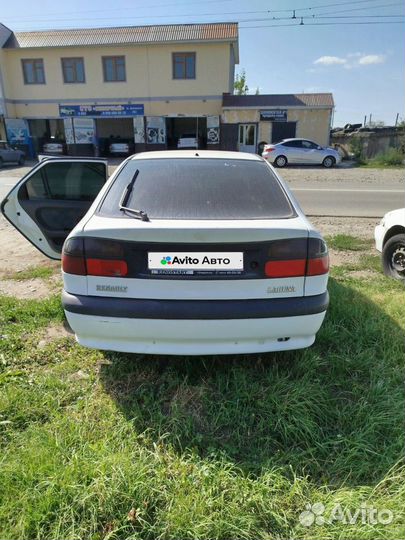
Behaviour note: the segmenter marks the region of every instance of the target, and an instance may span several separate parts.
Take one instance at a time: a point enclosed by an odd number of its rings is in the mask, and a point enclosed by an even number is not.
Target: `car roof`
[[[202,150],[180,150],[158,151],[153,151],[140,153],[133,156],[130,159],[134,160],[139,159],[157,159],[180,158],[202,158],[219,159],[236,160],[259,161],[264,161],[259,155],[249,153],[241,152],[224,151]]]
[[[311,139],[299,138],[286,138],[288,139],[283,139],[281,142],[297,141],[301,141],[306,140],[311,141]]]

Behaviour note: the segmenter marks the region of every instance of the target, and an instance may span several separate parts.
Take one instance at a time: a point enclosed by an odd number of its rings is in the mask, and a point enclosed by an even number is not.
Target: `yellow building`
[[[199,148],[228,149],[255,152],[260,151],[262,144],[290,137],[302,137],[312,139],[322,145],[328,144],[334,104],[332,94],[257,95],[235,96],[233,90],[235,65],[239,62],[237,23],[179,24],[170,25],[15,32],[0,24],[0,138],[7,138],[10,143],[26,148],[31,155],[43,151],[46,144],[57,143],[69,154],[92,155],[108,155],[112,143],[126,143],[130,152],[168,148],[176,148],[181,135],[191,134],[198,138]]]
[[[134,143],[133,151],[175,147],[181,134],[197,132],[202,146],[218,147],[219,122],[223,92],[233,92],[234,67],[238,60],[238,23],[219,23],[214,24],[191,24],[133,27],[41,31],[33,32],[14,32],[0,24],[0,112],[4,117],[8,135],[20,139],[9,142],[27,142],[28,134],[38,152],[45,142],[64,141],[72,152],[93,153],[95,146],[101,154],[111,140]]]

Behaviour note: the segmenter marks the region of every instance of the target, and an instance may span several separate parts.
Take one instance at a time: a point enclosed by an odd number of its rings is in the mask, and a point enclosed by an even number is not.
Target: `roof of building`
[[[3,46],[9,38],[12,33],[12,32],[9,28],[4,25],[0,23],[0,48],[4,47]]]
[[[104,28],[70,29],[50,30],[23,32],[15,32],[4,45],[5,48],[33,48],[107,45],[142,44],[206,41],[238,41],[238,25],[235,21],[230,23],[182,24],[143,26],[111,27]]]
[[[302,107],[315,108],[319,107],[324,108],[334,108],[333,94],[329,93],[304,93],[302,94],[274,94],[252,95],[240,95],[223,94],[223,107],[242,107],[255,107],[259,108],[268,107]]]

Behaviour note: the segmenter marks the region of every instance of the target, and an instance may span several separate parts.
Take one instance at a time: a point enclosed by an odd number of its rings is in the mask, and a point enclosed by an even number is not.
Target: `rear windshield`
[[[99,210],[99,215],[114,217],[132,216],[119,210],[119,205],[126,187],[138,169],[139,172],[126,206],[132,209],[145,211],[150,218],[161,219],[267,219],[290,218],[296,215],[286,195],[275,176],[264,161],[215,159],[194,157],[187,158],[131,160],[126,164],[113,183]]]

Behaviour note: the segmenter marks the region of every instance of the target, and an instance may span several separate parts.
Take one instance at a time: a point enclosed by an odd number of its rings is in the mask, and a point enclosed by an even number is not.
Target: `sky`
[[[239,22],[239,38],[240,60],[237,71],[245,70],[251,94],[258,88],[261,94],[272,94],[314,92],[333,92],[335,103],[334,126],[343,126],[347,123],[362,123],[365,116],[392,126],[398,114],[405,119],[404,79],[405,69],[405,2],[396,0],[134,0],[57,0],[41,0],[40,7],[37,2],[23,0],[1,1],[0,21],[14,31],[66,28],[232,21]]]

